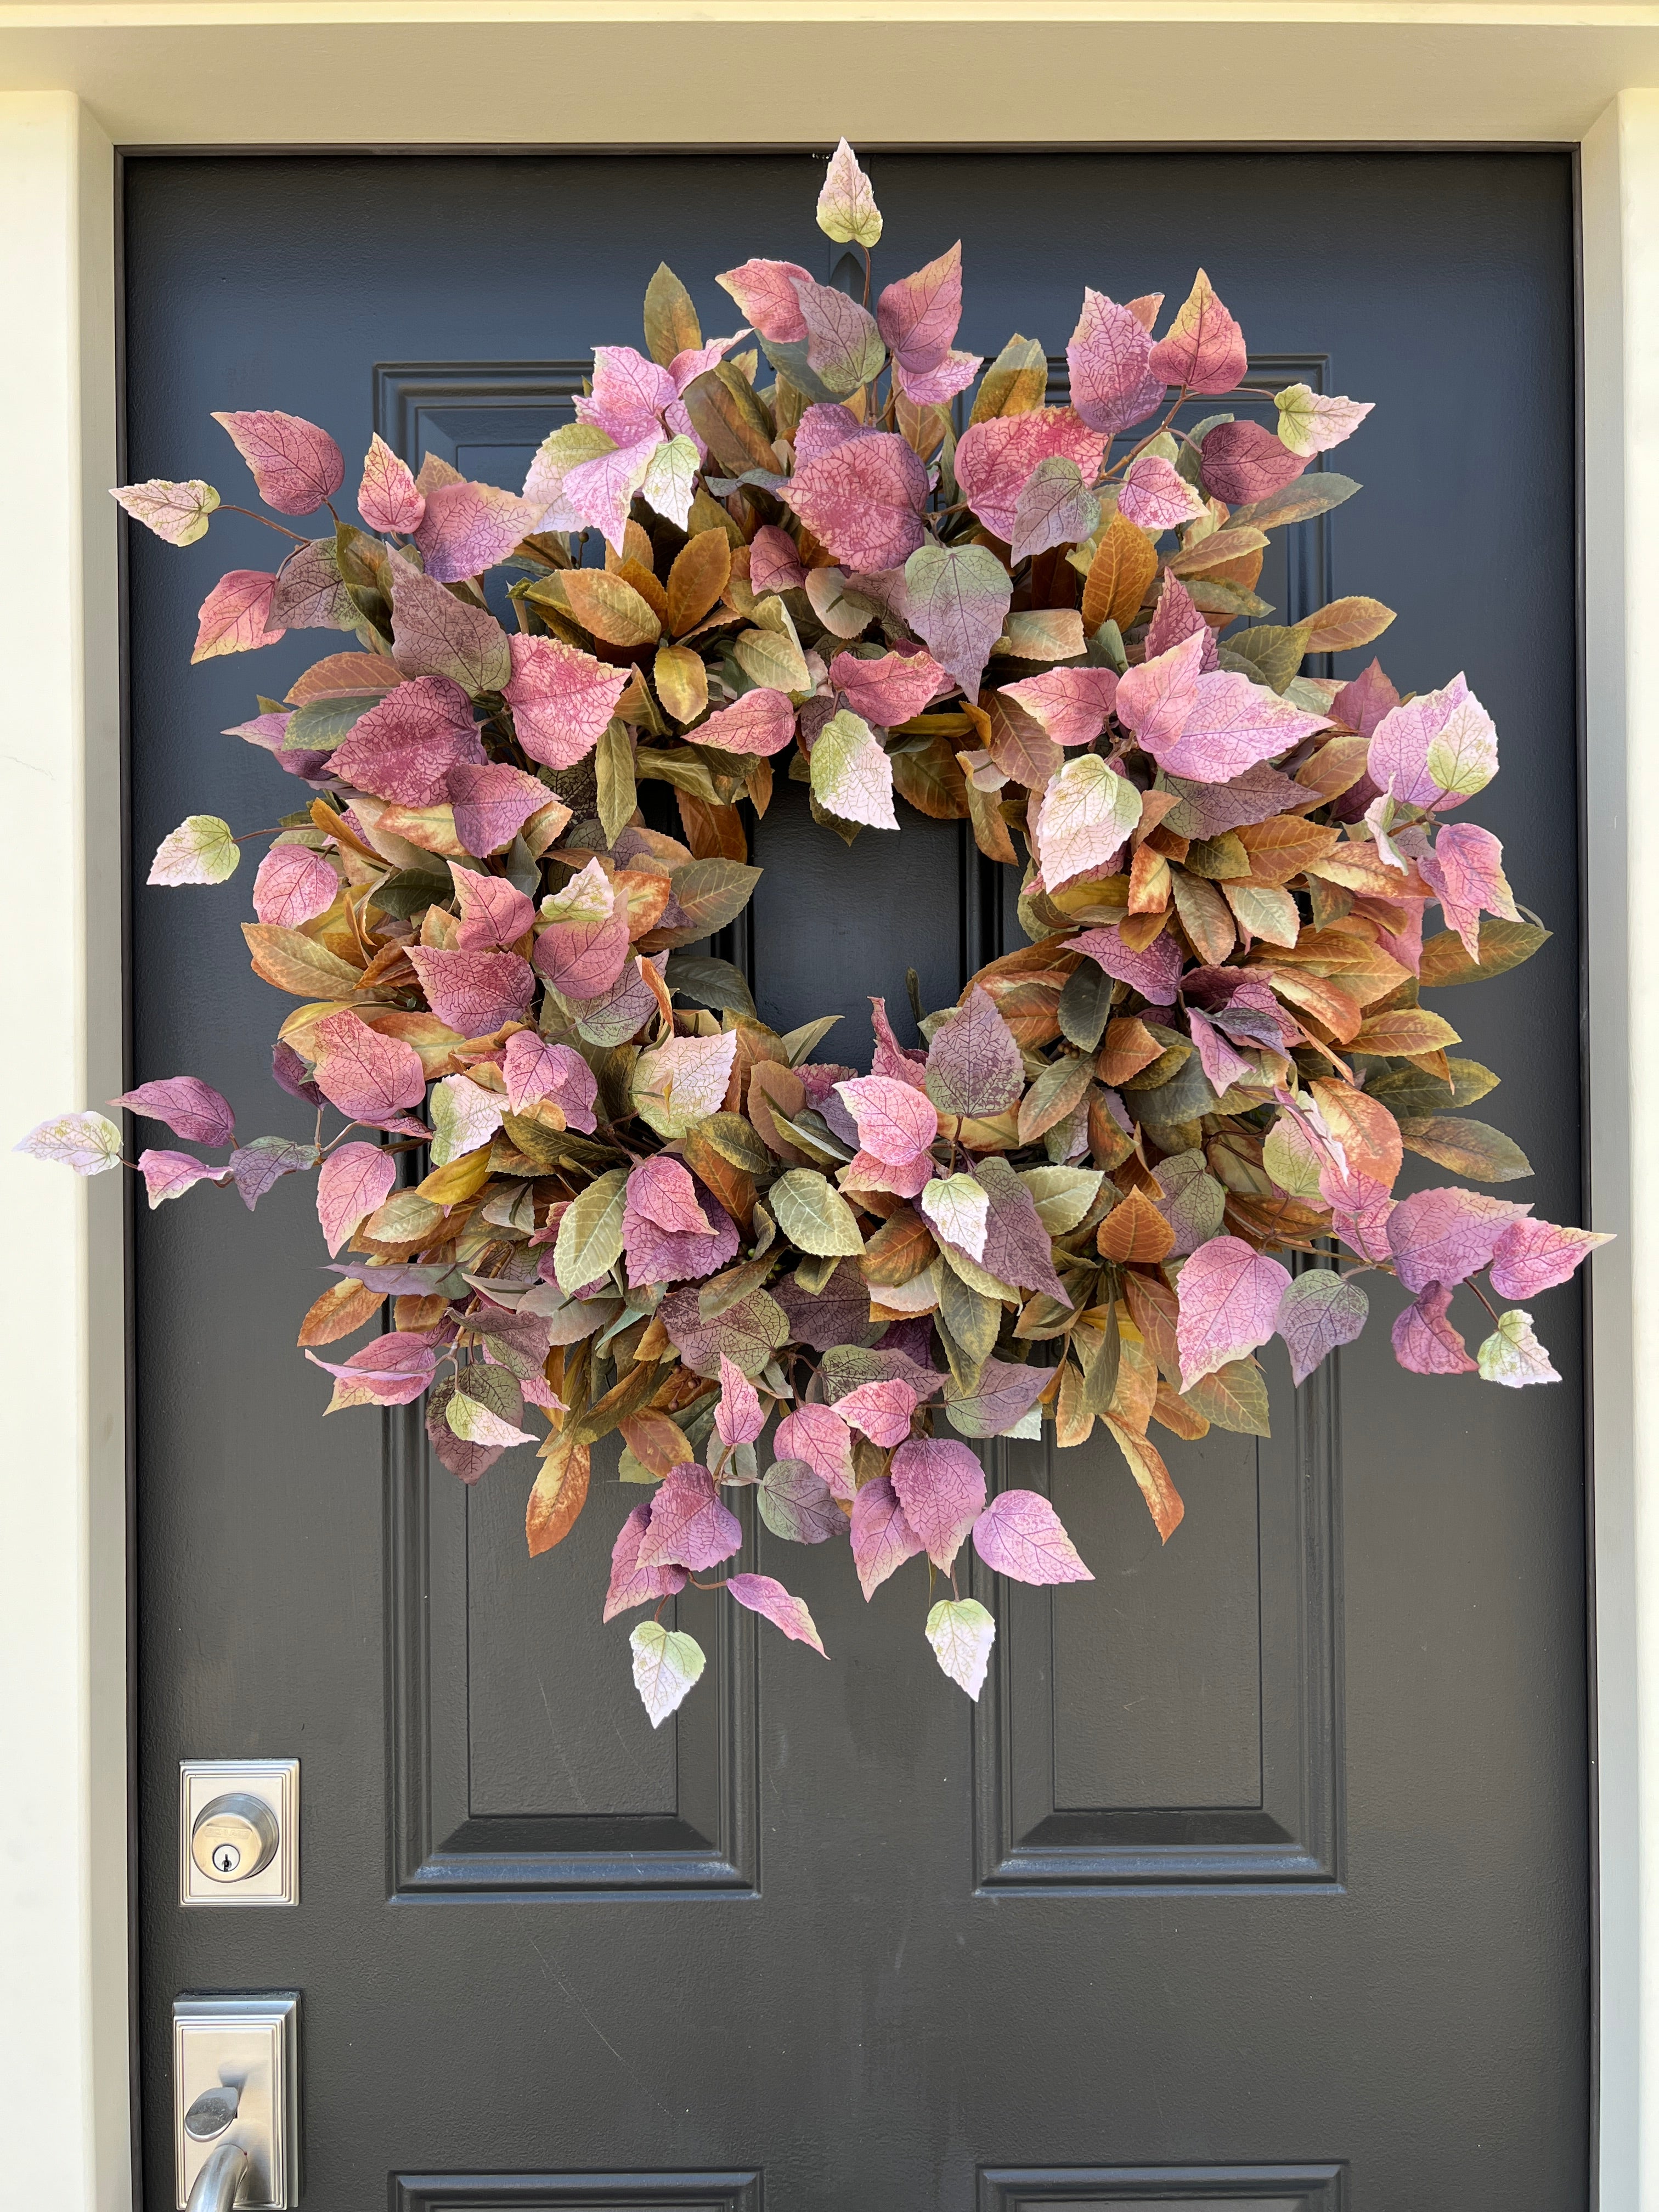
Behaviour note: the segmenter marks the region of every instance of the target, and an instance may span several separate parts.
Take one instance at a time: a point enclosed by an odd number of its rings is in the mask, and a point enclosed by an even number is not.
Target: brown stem
[[[246,515],[302,545],[311,543],[300,533],[295,532],[256,512],[232,503],[222,502],[218,511],[225,513],[234,512]]]

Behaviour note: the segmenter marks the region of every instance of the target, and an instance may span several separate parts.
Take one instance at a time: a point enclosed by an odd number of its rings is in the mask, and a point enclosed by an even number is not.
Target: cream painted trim
[[[15,954],[0,966],[8,1110],[0,1140],[0,1213],[13,1246],[45,1259],[0,1272],[0,1328],[12,1376],[38,1411],[12,1419],[0,1479],[0,2197],[114,2212],[129,2202],[125,1415],[123,1197],[118,1174],[88,1185],[11,1155],[9,1144],[38,1119],[119,1091],[121,1071],[121,901],[116,537],[106,491],[115,458],[112,160],[111,144],[72,96],[0,94],[0,289],[9,337],[0,349],[0,422],[14,426],[9,465],[21,526],[0,538],[0,808],[31,835],[12,839],[6,896]]]
[[[1659,1947],[1643,1941],[1659,1871],[1659,1338],[1637,1283],[1659,1280],[1659,1012],[1626,958],[1634,905],[1653,867],[1633,838],[1659,807],[1659,703],[1640,685],[1642,626],[1658,600],[1659,436],[1659,93],[1623,88],[1659,83],[1659,4],[1577,6],[1559,0],[109,0],[103,5],[1,3],[0,141],[0,419],[12,433],[14,507],[31,526],[0,540],[0,795],[46,832],[38,858],[17,846],[8,889],[33,962],[0,965],[9,1108],[19,1126],[119,1085],[117,668],[115,665],[113,185],[111,145],[536,144],[696,144],[714,137],[733,69],[755,63],[788,92],[764,116],[769,143],[909,143],[913,71],[928,70],[962,143],[1583,142],[1589,606],[1588,950],[1595,1219],[1621,1237],[1595,1263],[1594,1367],[1601,1907],[1601,2212],[1659,2212]],[[70,2212],[124,2212],[128,2204],[122,1236],[116,1177],[83,1186],[0,1148],[0,1219],[52,1260],[27,1286],[2,1275],[14,1364],[44,1411],[0,1463],[0,2200]]]

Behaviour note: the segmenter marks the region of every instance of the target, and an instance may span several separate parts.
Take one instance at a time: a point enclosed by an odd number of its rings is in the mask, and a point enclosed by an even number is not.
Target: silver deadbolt
[[[197,1814],[191,1826],[191,1846],[194,1863],[203,1875],[217,1882],[242,1881],[261,1873],[275,1857],[280,1841],[279,1824],[270,1805],[262,1799],[241,1791],[215,1797]]]

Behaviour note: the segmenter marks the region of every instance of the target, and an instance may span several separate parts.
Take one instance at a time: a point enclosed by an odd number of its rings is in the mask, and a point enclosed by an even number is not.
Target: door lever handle
[[[191,2187],[187,2202],[187,2212],[231,2212],[249,2166],[248,2154],[240,2145],[229,2142],[218,2144],[201,2167]]]

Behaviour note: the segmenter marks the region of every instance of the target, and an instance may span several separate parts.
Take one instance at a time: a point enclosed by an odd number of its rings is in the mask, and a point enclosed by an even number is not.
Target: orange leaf
[[[332,1342],[362,1328],[385,1303],[386,1292],[371,1290],[367,1285],[349,1278],[338,1280],[316,1299],[307,1312],[296,1342],[301,1348]]]
[[[1143,1495],[1162,1541],[1167,1543],[1184,1516],[1184,1504],[1158,1450],[1146,1437],[1138,1435],[1109,1413],[1105,1418],[1106,1425],[1115,1437]]]
[[[732,571],[732,548],[725,530],[714,528],[697,532],[681,550],[670,569],[667,589],[667,627],[675,637],[684,635],[710,611],[724,593]]]
[[[694,1460],[696,1455],[684,1431],[665,1413],[648,1407],[624,1419],[619,1425],[621,1434],[636,1458],[654,1474],[665,1477],[674,1465]]]
[[[1335,828],[1313,823],[1298,816],[1279,815],[1255,824],[1243,826],[1236,833],[1251,859],[1250,880],[1255,884],[1282,885],[1332,849],[1339,840]]]
[[[1198,1441],[1207,1434],[1211,1424],[1191,1407],[1164,1381],[1160,1380],[1151,1417],[1186,1441]]]
[[[532,1558],[554,1547],[569,1534],[586,1500],[590,1478],[591,1449],[555,1437],[548,1441],[555,1447],[542,1464],[527,1500],[526,1525],[528,1550]]]
[[[658,615],[632,585],[617,575],[595,568],[574,568],[560,572],[559,580],[574,617],[596,639],[627,653],[657,642],[663,627]]]
[[[1131,870],[1127,911],[1131,914],[1163,914],[1170,902],[1171,874],[1169,860],[1149,843],[1142,843],[1134,852]]]
[[[1098,545],[1085,582],[1081,606],[1084,629],[1091,635],[1108,618],[1116,622],[1121,632],[1133,622],[1158,568],[1158,553],[1146,533],[1116,513]]]
[[[1119,1017],[1109,1021],[1097,1062],[1097,1071],[1102,1081],[1115,1089],[1161,1057],[1164,1048],[1139,1019],[1129,1017]]]
[[[908,1283],[931,1266],[937,1255],[937,1246],[924,1221],[909,1206],[900,1206],[866,1245],[859,1265],[866,1282],[876,1285],[895,1287]]]
[[[1295,780],[1326,800],[1333,799],[1352,787],[1366,771],[1370,740],[1358,735],[1345,733],[1327,739],[1297,770]]]
[[[741,818],[735,805],[711,805],[684,791],[676,790],[676,797],[687,843],[696,860],[726,858],[745,863],[749,855]]]
[[[1310,1087],[1328,1130],[1343,1148],[1351,1168],[1391,1188],[1403,1163],[1403,1148],[1399,1125],[1384,1103],[1334,1078],[1313,1080]]]
[[[1176,1292],[1160,1275],[1130,1274],[1125,1279],[1124,1290],[1131,1316],[1142,1335],[1165,1382],[1178,1389],[1180,1370],[1176,1337],[1179,1304]]]
[[[1404,1007],[1369,1018],[1351,1040],[1355,1051],[1383,1056],[1413,1055],[1440,1051],[1461,1041],[1459,1034],[1441,1016],[1421,1007]]]
[[[1155,1264],[1169,1255],[1175,1243],[1175,1230],[1138,1188],[1123,1198],[1101,1224],[1097,1233],[1097,1246],[1103,1258],[1121,1263]]]

